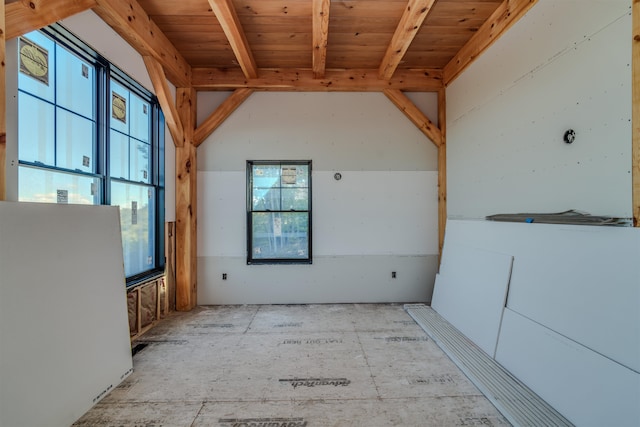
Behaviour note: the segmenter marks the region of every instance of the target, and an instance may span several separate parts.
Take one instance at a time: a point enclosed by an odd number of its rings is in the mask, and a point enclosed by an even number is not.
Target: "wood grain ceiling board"
[[[258,69],[311,69],[313,57],[313,0],[229,0],[237,15],[240,28]],[[380,66],[408,4],[408,0],[330,0],[325,69],[344,70],[376,70]],[[398,64],[397,69],[443,69],[471,39],[491,16],[507,2],[521,3],[527,0],[436,0]],[[218,68],[222,70],[237,70],[239,65],[230,43],[213,11],[209,0],[183,0],[179,2],[168,2],[164,0],[138,0],[142,7],[193,68]]]
[[[328,68],[378,69],[406,6],[406,1],[352,0],[331,2],[326,64]]]
[[[312,3],[308,0],[291,0],[287,1],[273,0],[234,0],[233,2],[241,25],[258,67],[263,68],[291,67],[298,68],[311,68],[312,52]]]
[[[211,8],[207,0],[183,0],[177,1],[155,0],[138,0],[138,3],[144,8],[148,15],[152,17],[160,15],[173,15],[182,16],[187,15],[196,16],[200,16],[206,13],[212,13]]]
[[[179,2],[169,2],[162,0],[138,0],[140,4],[176,48],[192,66],[227,68],[234,68],[239,67],[236,58],[224,33],[207,0],[183,0]]]
[[[412,68],[425,66],[437,68],[444,67],[470,39],[478,29],[501,4],[501,0],[470,1],[456,0],[440,0],[435,3],[431,12],[416,35],[398,68]]]

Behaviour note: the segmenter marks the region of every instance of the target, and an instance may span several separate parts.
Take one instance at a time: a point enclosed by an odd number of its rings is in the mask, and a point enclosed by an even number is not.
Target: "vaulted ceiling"
[[[192,87],[198,90],[227,90],[241,88],[264,90],[326,90],[375,91],[390,89],[421,91],[435,91],[451,82],[471,62],[529,9],[537,0],[180,0],[12,0],[6,1],[7,39],[61,19],[90,7],[143,55],[155,58],[162,66],[169,80],[178,87]]]

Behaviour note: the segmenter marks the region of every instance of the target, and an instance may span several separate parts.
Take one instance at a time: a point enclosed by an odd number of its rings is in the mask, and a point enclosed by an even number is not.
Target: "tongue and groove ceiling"
[[[313,2],[309,0],[232,0],[232,4],[256,64],[260,68],[278,68],[311,69],[314,49],[313,30]],[[326,69],[378,69],[408,4],[407,0],[344,0],[329,2],[326,59]],[[239,64],[220,22],[207,0],[190,0],[170,3],[165,0],[138,0],[143,8],[193,68],[240,69]],[[397,67],[403,69],[442,69],[469,40],[498,7],[503,0],[466,1],[456,0],[437,0],[430,9],[422,12],[426,17]],[[415,2],[417,7],[427,8],[430,2]]]
[[[451,77],[458,73],[456,65],[469,59],[455,57],[470,43],[478,45],[489,42],[495,34],[489,30],[479,36],[488,40],[471,42],[484,25],[490,30],[510,21],[529,1],[479,0],[285,0],[189,0],[176,3],[163,0],[139,0],[139,4],[194,70],[194,84],[199,88],[217,89],[227,81],[234,87],[242,86],[245,79],[263,79],[255,84],[264,89],[277,88],[282,81],[300,81],[299,90],[309,90],[303,82],[308,78],[324,81],[319,88],[342,90],[341,80],[361,81],[357,90],[378,89],[375,80],[390,81],[395,77],[395,89],[432,90],[442,85],[444,70],[448,65]]]
[[[158,61],[167,77],[176,87],[189,87],[199,90],[228,90],[237,89],[319,91],[339,90],[346,91],[437,91],[447,85],[534,5],[537,0],[180,0],[6,0],[5,5],[6,39],[15,37],[90,8],[144,56]]]

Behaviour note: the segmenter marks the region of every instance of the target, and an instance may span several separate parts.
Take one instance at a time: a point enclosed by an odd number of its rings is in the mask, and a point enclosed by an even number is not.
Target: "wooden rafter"
[[[388,89],[383,92],[418,128],[421,132],[425,134],[436,147],[440,147],[442,144],[442,136],[440,131],[436,125],[429,120],[408,97],[398,90]]]
[[[313,0],[312,11],[313,51],[312,63],[313,73],[315,78],[323,78],[325,73],[327,49],[329,26],[330,0]]]
[[[379,68],[379,77],[387,80],[391,78],[432,7],[436,0],[409,0],[404,12],[383,58]]]
[[[6,39],[10,39],[41,28],[66,18],[94,7],[96,4],[96,0],[20,0],[5,4],[6,35]]]
[[[93,10],[125,40],[143,56],[150,56],[156,59],[162,66],[169,80],[177,87],[189,87],[191,78],[191,68],[184,58],[147,14],[136,0],[96,0],[97,5]]]
[[[257,67],[235,9],[231,0],[209,0],[209,3],[225,34],[240,66],[243,71],[246,78],[252,79],[258,77]]]
[[[193,68],[192,73],[192,86],[199,90],[230,90],[240,88],[251,88],[257,90],[292,91],[379,91],[387,89],[393,89],[409,91],[436,91],[443,87],[441,70],[398,70],[389,81],[378,79],[378,70],[326,70],[324,78],[315,79],[312,70],[282,69],[260,69],[260,78],[247,80],[241,72],[233,70],[224,70],[209,68]]]
[[[0,201],[1,201],[6,199],[6,71],[5,60],[6,55],[5,36],[6,32],[5,17],[5,5],[3,1],[0,7]]]
[[[198,146],[234,112],[254,91],[252,89],[240,88],[242,89],[237,89],[195,130],[193,141],[195,146]]]
[[[174,142],[175,146],[180,147],[184,145],[185,134],[185,130],[181,122],[179,114],[171,95],[171,94],[162,65],[154,58],[150,56],[143,56],[143,59],[154,88],[157,97],[164,114],[166,123]]]
[[[447,146],[446,141],[446,91],[443,87],[438,93],[438,123],[441,135],[441,143],[438,149],[438,225],[439,247],[439,253],[441,258],[443,248],[445,235],[447,216],[447,157],[446,150]]]
[[[640,0],[633,0],[632,13],[633,28],[632,55],[632,154],[632,199],[633,225],[640,228]]]
[[[444,83],[446,87],[457,77],[478,57],[515,23],[529,10],[536,4],[537,0],[505,0],[479,29],[467,43],[444,68],[443,73]]]

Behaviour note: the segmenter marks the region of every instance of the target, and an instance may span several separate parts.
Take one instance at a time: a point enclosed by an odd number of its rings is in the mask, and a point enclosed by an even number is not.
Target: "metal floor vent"
[[[470,340],[430,307],[423,304],[408,304],[403,307],[407,312],[418,324],[438,345],[503,415],[510,422],[515,426],[574,426],[570,422],[536,394],[485,353]]]

